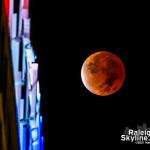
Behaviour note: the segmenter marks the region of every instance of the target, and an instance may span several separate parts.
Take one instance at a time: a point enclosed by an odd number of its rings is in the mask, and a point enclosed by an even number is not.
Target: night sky
[[[149,128],[150,126],[149,113],[149,86],[150,82],[149,65],[149,57],[148,52],[150,48],[148,39],[146,37],[147,32],[146,27],[141,23],[137,23],[138,19],[130,17],[130,15],[121,10],[122,8],[108,12],[108,6],[104,9],[87,6],[87,7],[81,4],[68,7],[64,4],[49,5],[47,3],[43,4],[37,1],[32,0],[31,8],[31,36],[33,47],[35,48],[39,63],[39,76],[41,85],[42,101],[42,105],[41,112],[44,116],[44,132],[46,143],[46,150],[53,145],[56,147],[79,147],[80,144],[83,147],[96,146],[100,147],[104,144],[108,145],[108,143],[115,145],[121,144],[120,137],[126,126],[137,130],[137,125],[141,125],[146,122]],[[115,94],[105,97],[96,96],[88,91],[87,90],[82,83],[80,73],[83,62],[87,57],[93,53],[104,49],[118,55],[125,64],[126,72],[126,78],[123,87]],[[119,17],[118,12],[123,14]]]

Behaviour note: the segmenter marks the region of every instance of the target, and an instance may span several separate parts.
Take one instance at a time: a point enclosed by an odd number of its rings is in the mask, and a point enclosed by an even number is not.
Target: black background
[[[149,51],[149,37],[148,22],[145,14],[146,10],[141,14],[141,7],[137,7],[129,5],[127,6],[123,4],[114,6],[106,4],[97,4],[77,3],[79,4],[62,3],[52,4],[52,3],[36,1],[32,0],[30,5],[31,25],[31,39],[37,55],[39,63],[39,76],[41,85],[42,101],[42,105],[41,112],[44,117],[44,128],[43,132],[45,137],[45,148],[48,149],[53,146],[58,147],[67,147],[71,148],[75,147],[79,148],[83,147],[96,146],[100,148],[103,144],[110,145],[117,145],[124,144],[120,141],[120,137],[126,126],[137,130],[137,125],[141,125],[146,122],[149,128],[150,124],[149,117]],[[125,64],[126,70],[126,79],[123,87],[116,93],[110,96],[104,97],[100,97],[92,94],[86,90],[82,83],[80,75],[81,66],[86,58],[91,54],[97,51],[106,49],[105,50],[112,52],[119,56]]]

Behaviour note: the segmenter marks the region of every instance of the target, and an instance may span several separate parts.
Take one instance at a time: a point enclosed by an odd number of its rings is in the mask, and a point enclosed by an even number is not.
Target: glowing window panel
[[[9,0],[5,0],[5,11],[7,18],[9,15]]]
[[[40,105],[41,97],[40,88],[40,84],[38,80],[38,65],[37,61],[35,64],[36,57],[34,53],[34,50],[31,44],[30,37],[30,19],[28,16],[29,12],[28,7],[29,9],[29,0],[20,0],[19,14],[15,13],[13,13],[14,1],[15,0],[5,0],[5,7],[6,15],[8,16],[9,20],[9,28],[11,44],[11,53],[13,65],[13,69],[15,85],[15,91],[18,120],[18,125],[20,144],[20,150],[43,150],[44,148],[44,138],[42,135],[42,125],[43,119],[41,115],[40,114]],[[19,18],[17,21],[17,16],[19,16]],[[20,46],[21,42],[23,44]],[[23,27],[22,25],[23,22]],[[18,25],[18,30],[17,28]]]

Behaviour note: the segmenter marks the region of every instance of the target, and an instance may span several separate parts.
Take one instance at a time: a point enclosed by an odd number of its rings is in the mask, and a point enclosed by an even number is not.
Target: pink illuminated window
[[[29,5],[29,0],[24,0],[24,4],[23,7],[24,9],[28,9]]]

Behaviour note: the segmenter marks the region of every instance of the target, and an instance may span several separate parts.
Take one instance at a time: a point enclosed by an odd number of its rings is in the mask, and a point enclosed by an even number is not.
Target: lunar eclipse
[[[101,96],[107,96],[112,94],[118,91],[122,86],[124,82],[125,78],[125,67],[123,63],[120,58],[116,55],[110,52],[105,51],[101,51],[93,54],[88,57],[83,64],[81,70],[81,78],[84,85],[88,90],[94,94]]]

